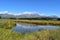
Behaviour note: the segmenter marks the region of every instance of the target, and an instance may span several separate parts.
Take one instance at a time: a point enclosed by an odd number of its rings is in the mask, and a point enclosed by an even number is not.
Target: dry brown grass
[[[34,24],[43,25],[60,25],[60,21],[48,20],[12,20],[16,22],[21,22]]]

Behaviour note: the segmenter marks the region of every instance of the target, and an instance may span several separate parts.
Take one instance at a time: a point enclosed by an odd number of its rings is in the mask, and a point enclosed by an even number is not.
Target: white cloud
[[[33,14],[35,12],[23,12],[23,14]]]
[[[4,13],[10,13],[8,11],[4,11]]]
[[[16,14],[6,11],[1,11],[0,14],[7,14],[16,15]]]
[[[1,12],[0,13],[1,14],[8,14],[17,15],[28,14],[38,14],[42,16],[43,15],[45,14],[37,12],[36,11],[30,12],[26,11],[21,13],[12,13],[7,11],[3,11]]]
[[[20,13],[20,15],[25,14],[38,14],[38,12],[29,12],[28,11]]]
[[[56,13],[52,13],[51,15],[58,15]]]
[[[42,16],[46,16],[45,15],[44,13],[35,12],[37,11],[30,12],[26,11],[28,12],[23,12],[20,14],[38,14]]]
[[[1,11],[0,14],[8,14],[8,11]]]

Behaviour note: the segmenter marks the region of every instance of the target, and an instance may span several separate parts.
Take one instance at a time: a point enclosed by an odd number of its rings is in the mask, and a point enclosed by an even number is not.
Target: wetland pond
[[[46,25],[38,25],[25,23],[16,23],[16,26],[11,29],[14,31],[23,33],[27,33],[39,31],[45,29],[55,29],[60,27],[58,26]]]

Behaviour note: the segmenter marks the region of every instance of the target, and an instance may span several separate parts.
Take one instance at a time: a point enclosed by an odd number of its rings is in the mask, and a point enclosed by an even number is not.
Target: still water
[[[34,32],[39,31],[45,29],[52,29],[59,28],[59,26],[55,26],[47,25],[37,25],[33,24],[21,23],[16,23],[16,26],[12,28],[12,30],[18,32],[25,33],[29,32],[27,33],[32,32]]]

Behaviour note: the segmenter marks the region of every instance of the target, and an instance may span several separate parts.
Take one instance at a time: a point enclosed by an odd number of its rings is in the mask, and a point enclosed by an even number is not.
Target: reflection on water
[[[55,26],[47,25],[37,25],[24,23],[16,23],[16,27],[14,27],[11,29],[17,32],[25,33],[30,32],[39,31],[43,29],[50,29],[59,28],[59,26]]]

